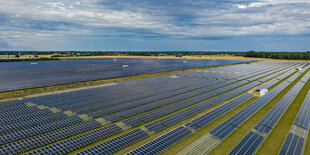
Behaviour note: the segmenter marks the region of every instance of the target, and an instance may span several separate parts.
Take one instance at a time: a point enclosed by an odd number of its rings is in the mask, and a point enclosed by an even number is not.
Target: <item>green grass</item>
[[[304,155],[310,155],[310,148],[309,150],[310,146],[310,133],[308,133],[308,137],[306,143]]]

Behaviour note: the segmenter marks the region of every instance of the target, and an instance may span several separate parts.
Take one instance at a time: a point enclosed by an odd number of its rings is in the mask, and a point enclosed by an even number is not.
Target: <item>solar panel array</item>
[[[136,75],[153,73],[187,69],[194,68],[229,64],[241,62],[246,62],[246,60],[197,60],[199,59],[186,60],[186,64],[183,59],[140,59],[120,58],[115,61],[111,58],[104,58],[100,59],[70,59],[62,61],[42,61],[34,63],[32,62],[0,62],[1,75],[0,78],[0,92],[32,88],[55,85],[72,83],[95,80],[123,77]],[[128,65],[128,67],[123,67],[124,65]]]
[[[308,91],[307,95],[300,109],[290,130],[283,144],[279,153],[280,154],[292,154],[301,155],[303,151],[305,148],[305,143],[307,139],[307,136],[309,132],[310,124],[309,126],[310,120],[309,116],[310,110],[310,91]],[[300,80],[302,81],[306,81],[309,77],[309,73],[304,77],[307,77]],[[295,130],[297,129],[298,131]]]
[[[309,123],[310,125],[310,91],[309,91],[299,111],[295,119],[294,124],[306,129],[309,129],[310,128]]]
[[[126,81],[85,89],[9,101],[0,103],[0,154],[65,154],[69,153],[80,154],[113,154],[148,137],[153,136],[170,127],[174,127],[174,129],[131,151],[130,154],[157,154],[162,152],[188,137],[196,132],[254,97],[248,91],[263,83],[267,82],[289,72],[299,66],[305,66],[305,63],[278,62],[257,62],[249,64],[242,64],[201,70]],[[264,96],[255,101],[215,129],[210,132],[212,136],[223,139],[263,106],[289,85],[291,80],[299,76],[295,76],[281,83]],[[292,89],[295,93],[303,85],[301,84]],[[95,60],[93,64],[102,63],[102,60]],[[70,66],[72,62],[67,62],[62,66]],[[308,78],[304,78],[301,83],[305,84]],[[214,110],[203,112],[215,106]],[[186,123],[182,125],[175,125],[182,122]],[[185,120],[193,118],[193,120],[185,122]],[[47,66],[51,64],[41,64]]]
[[[195,127],[189,127],[195,130],[199,129],[199,128],[204,126],[211,122],[217,118],[225,114],[225,110],[224,110],[226,107],[226,113],[234,108],[232,107],[234,106],[230,107],[230,104],[237,103],[241,104],[251,98],[251,94],[246,94],[238,98],[211,112],[206,114],[191,122],[188,123]],[[205,109],[200,106],[202,105],[197,105],[197,109],[195,106],[169,116],[161,120],[159,120],[162,124],[166,126],[170,126],[179,122],[197,113],[190,113],[196,109],[196,111],[201,111]],[[236,95],[236,94],[240,94],[242,92],[259,84],[260,83],[256,81],[256,82],[251,83],[242,87],[236,89],[236,90],[232,91],[232,95],[235,91],[237,93],[229,97],[230,93],[224,94],[207,101],[205,102],[209,101],[208,105],[216,104],[228,99],[229,98]],[[153,145],[149,145],[147,144],[154,143],[154,141],[158,141],[158,143],[162,143],[166,140],[164,139],[160,140],[154,140],[149,143],[146,144],[137,149],[132,151],[131,153],[135,153],[141,151],[141,148],[145,149],[149,149],[149,147],[154,147]],[[263,81],[269,80],[271,78],[278,75],[279,75],[276,69],[275,73],[276,72],[273,76],[267,76],[270,78],[265,78]],[[171,143],[170,145],[164,146],[155,146],[157,147],[161,147],[161,151],[170,147]],[[163,136],[163,137],[169,134],[174,131],[171,131],[164,135]],[[205,124],[201,125],[201,124],[201,120],[203,120]],[[252,77],[250,81],[255,80],[253,79],[257,77]],[[209,122],[206,117],[210,117],[210,118]],[[227,130],[227,128],[224,129]]]
[[[254,127],[255,131],[258,131],[262,133],[265,133],[267,135],[261,135],[252,131],[249,132],[232,150],[229,154],[252,154],[258,149],[262,142],[268,135],[279,120],[288,108],[293,101],[304,86],[306,84],[301,80],[295,84],[285,96],[270,110],[258,124]],[[295,74],[286,80],[287,81],[289,82],[293,82],[302,72],[300,72]],[[309,77],[307,75],[305,81],[308,81]]]
[[[218,126],[209,132],[211,134],[206,137],[202,137],[201,142],[194,145],[190,146],[179,153],[180,155],[185,154],[205,154],[212,151],[212,150],[221,142],[219,141],[224,139],[242,124],[251,116],[255,114],[260,108],[266,104],[271,100],[285,88],[288,86],[289,82],[285,81],[284,81],[276,87],[272,89],[269,93],[261,97],[257,100],[253,102],[236,114],[223,123]],[[195,119],[198,120],[202,120],[207,122],[206,124],[202,124],[201,127],[202,127],[208,124],[209,122],[207,117],[203,117]],[[213,137],[219,138],[215,141]],[[267,77],[273,78],[271,75]],[[286,77],[290,75],[286,75],[285,77]],[[292,69],[293,67],[289,68]]]
[[[290,132],[289,132],[288,136],[287,136],[285,141],[279,153],[279,154],[284,155],[301,155],[305,140],[304,138]]]

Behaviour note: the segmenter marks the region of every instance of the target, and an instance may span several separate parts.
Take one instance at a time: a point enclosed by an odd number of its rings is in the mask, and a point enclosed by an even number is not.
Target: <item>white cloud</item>
[[[247,8],[247,5],[241,4],[236,4],[235,6],[239,8],[239,9],[243,9]]]
[[[240,9],[244,9],[250,7],[261,7],[270,5],[285,4],[291,4],[306,3],[310,3],[310,1],[308,0],[262,0],[255,2],[251,2],[248,4],[236,4],[235,6],[239,8]]]
[[[22,38],[33,37],[33,34],[39,38],[50,36],[81,35],[105,35],[109,36],[126,35],[138,35],[147,36],[150,34],[144,34],[136,31],[140,30],[172,37],[175,38],[221,36],[261,35],[280,34],[299,34],[310,33],[310,15],[309,4],[302,5],[298,6],[287,4],[292,2],[285,0],[267,0],[245,4],[238,4],[233,6],[245,10],[240,11],[236,8],[232,8],[231,5],[226,8],[201,8],[190,12],[193,17],[187,21],[177,21],[175,16],[169,14],[169,10],[158,7],[154,9],[143,8],[130,3],[125,7],[121,9],[96,4],[97,0],[81,0],[81,2],[77,2],[73,0],[59,1],[52,0],[44,1],[20,0],[8,1],[0,0],[0,12],[15,16],[17,18],[12,18],[10,23],[17,25],[24,23],[18,23],[19,19],[41,21],[64,22],[73,23],[81,27],[71,27],[62,25],[58,25],[56,30],[30,30],[2,25],[0,28],[0,34],[6,33],[5,35],[17,38]],[[298,0],[293,3],[305,3],[309,1]],[[245,11],[248,7],[252,7],[250,12]],[[260,6],[272,5],[268,7],[260,8]],[[186,14],[182,10],[175,12]],[[185,8],[183,9],[195,10],[191,8]],[[284,4],[282,5],[274,5],[276,4]],[[4,38],[2,34],[0,38]],[[33,7],[29,8],[30,4]]]

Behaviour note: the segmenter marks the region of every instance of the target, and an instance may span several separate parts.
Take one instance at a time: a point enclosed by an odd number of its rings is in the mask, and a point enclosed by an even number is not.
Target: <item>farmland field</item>
[[[39,95],[0,102],[0,154],[134,154],[246,154],[307,154],[309,144],[310,104],[310,64],[305,62],[267,61],[251,62],[244,64],[233,64],[247,61],[231,60],[198,60],[170,59],[166,60],[152,59],[104,59],[79,59],[50,62],[38,62],[38,64],[29,64],[29,62],[15,63],[4,63],[0,67],[6,74],[1,75],[1,91],[6,91],[93,80],[129,76],[143,74],[209,66],[219,66],[213,68],[175,73],[151,77],[104,84],[93,87],[56,92],[48,95]],[[269,91],[264,95],[260,95],[259,91],[265,89]],[[227,66],[217,65],[232,64]]]

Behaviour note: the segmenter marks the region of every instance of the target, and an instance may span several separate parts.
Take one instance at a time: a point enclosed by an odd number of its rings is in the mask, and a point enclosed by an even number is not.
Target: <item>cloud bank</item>
[[[124,0],[47,0],[43,1],[27,0],[14,0],[10,1],[0,0],[0,38],[2,42],[0,49],[25,50],[136,50],[155,50],[176,49],[180,48],[186,50],[222,50],[226,49],[237,50],[257,49],[268,50],[286,50],[279,46],[286,44],[287,38],[294,38],[298,40],[309,40],[310,28],[310,0],[263,0],[250,2],[242,0],[211,0],[207,1],[201,0],[134,0],[130,1]],[[309,46],[303,45],[298,47],[292,44],[287,50],[308,50]],[[274,46],[266,45],[266,40],[275,41]],[[251,47],[241,44],[246,40],[250,41]],[[235,46],[228,45],[218,48],[225,43],[230,44],[236,42]],[[178,46],[185,43],[186,47]]]

